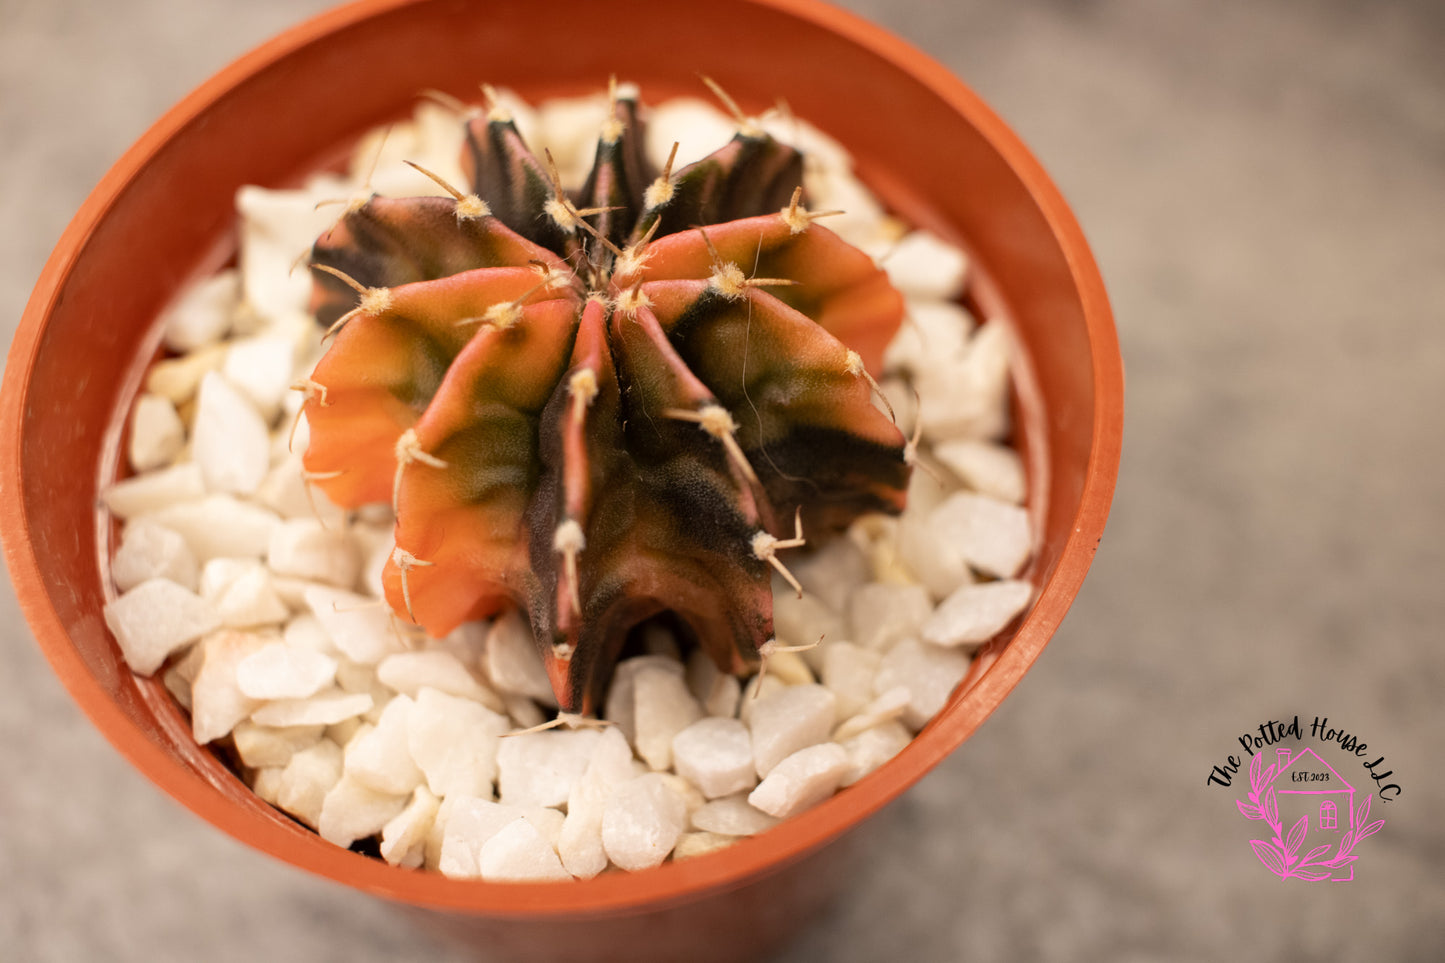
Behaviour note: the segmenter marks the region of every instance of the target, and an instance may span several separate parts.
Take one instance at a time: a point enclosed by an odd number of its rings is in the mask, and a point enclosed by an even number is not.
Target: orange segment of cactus
[[[788,279],[794,284],[766,286],[768,291],[860,354],[867,370],[876,375],[881,371],[883,352],[897,332],[903,314],[903,299],[871,258],[819,224],[796,233],[780,213],[670,235],[648,245],[646,264],[634,275],[617,281],[678,279],[708,277],[719,263],[735,265],[748,278]]]

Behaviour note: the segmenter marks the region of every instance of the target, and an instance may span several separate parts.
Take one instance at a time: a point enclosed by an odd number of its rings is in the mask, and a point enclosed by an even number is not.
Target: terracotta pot
[[[452,0],[371,0],[321,16],[274,39],[209,80],[161,119],[107,174],[70,225],[43,272],[15,336],[4,379],[0,501],[6,558],[27,618],[61,681],[114,746],[174,799],[238,839],[291,864],[371,893],[447,914],[447,925],[469,925],[492,954],[529,959],[752,959],[810,916],[842,881],[846,847],[834,845],[964,742],[1017,683],[1062,620],[1092,559],[1103,528],[1117,471],[1122,421],[1122,366],[1104,289],[1083,236],[1059,193],[1021,143],[975,95],[933,61],[886,32],[813,0],[720,0],[698,5],[645,0],[459,3]],[[892,763],[800,817],[719,853],[650,871],[566,884],[495,885],[400,869],[333,847],[261,802],[211,754],[192,743],[186,721],[158,683],[131,676],[103,624],[101,566],[112,532],[96,501],[97,487],[115,475],[124,414],[158,342],[157,313],[186,281],[221,265],[233,252],[234,190],[245,182],[278,187],[329,161],[368,128],[406,114],[424,87],[471,97],[482,78],[535,98],[593,90],[613,71],[638,82],[649,101],[699,91],[697,72],[716,77],[749,110],[780,98],[853,150],[861,175],[892,210],[965,245],[977,266],[969,296],[981,312],[1011,318],[1021,349],[1015,408],[1032,481],[1031,504],[1042,539],[1028,575],[1042,590],[1037,605],[1017,629],[993,643],[943,712]],[[565,58],[537,55],[544,19],[547,49],[567,51]]]

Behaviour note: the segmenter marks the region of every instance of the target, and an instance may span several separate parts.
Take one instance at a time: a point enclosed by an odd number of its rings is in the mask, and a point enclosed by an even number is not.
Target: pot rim
[[[49,599],[26,524],[20,455],[23,411],[45,323],[88,241],[120,195],[170,139],[249,78],[309,44],[361,21],[428,0],[361,0],[306,20],[249,51],[201,84],[151,126],[102,178],[63,233],[41,273],[12,341],[0,395],[0,523],[5,556],[22,610],[51,666],[67,690],[114,747],[161,789],[201,817],[249,846],[335,881],[413,905],[509,918],[560,916],[575,918],[657,909],[692,901],[778,871],[845,833],[900,795],[967,739],[1016,685],[1062,621],[1093,559],[1113,497],[1122,442],[1123,372],[1117,337],[1102,278],[1079,225],[1055,185],[1021,141],[985,103],[946,68],[889,31],[818,0],[735,0],[793,17],[842,37],[905,72],[973,124],[1021,180],[1059,242],[1081,300],[1092,364],[1094,404],[1090,457],[1075,523],[1054,571],[1018,631],[968,693],[969,712],[960,704],[945,710],[884,767],[848,789],[787,822],[787,829],[746,839],[718,852],[639,873],[606,874],[592,880],[536,884],[505,884],[455,880],[437,874],[404,870],[342,849],[290,824],[258,820],[238,806],[217,802],[214,788],[200,775],[183,765],[122,712],[83,661]]]

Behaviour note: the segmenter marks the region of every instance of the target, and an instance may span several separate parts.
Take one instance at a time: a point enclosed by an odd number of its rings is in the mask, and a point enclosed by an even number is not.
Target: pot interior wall
[[[330,37],[256,54],[259,72],[220,93],[211,110],[184,122],[170,139],[142,142],[151,155],[122,182],[101,185],[114,194],[105,215],[77,252],[49,305],[31,304],[27,319],[50,307],[24,400],[21,448],[25,520],[50,601],[86,669],[139,731],[245,811],[224,828],[240,834],[251,821],[303,837],[309,835],[255,800],[223,766],[191,743],[184,720],[155,682],[139,684],[124,667],[103,623],[96,490],[119,445],[122,403],[132,396],[155,345],[154,317],[186,281],[216,268],[231,247],[234,191],[244,183],[282,186],[324,162],[364,130],[409,112],[419,91],[434,87],[473,100],[479,80],[514,88],[531,98],[595,90],[611,73],[640,83],[645,100],[705,93],[695,74],[712,75],[748,109],[759,110],[779,99],[851,148],[864,178],[901,216],[965,244],[980,272],[974,300],[1011,318],[1027,361],[1018,401],[1042,533],[1031,577],[1042,586],[1057,566],[1074,526],[1089,466],[1095,410],[1091,349],[1074,273],[1037,200],[995,145],[944,99],[890,61],[803,17],[737,0],[697,6],[631,2],[567,4],[565,13],[523,2],[455,3],[436,1],[402,6],[345,26]],[[994,707],[980,704],[968,732]]]

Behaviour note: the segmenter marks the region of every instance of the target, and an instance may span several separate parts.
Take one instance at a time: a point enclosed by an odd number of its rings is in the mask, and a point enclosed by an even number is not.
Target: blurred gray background
[[[883,817],[874,857],[850,894],[781,960],[1445,960],[1445,647],[1444,536],[1445,217],[1445,3],[1028,1],[1023,3],[851,0],[846,5],[900,33],[960,74],[1012,124],[1057,179],[1091,239],[1113,299],[1129,378],[1124,457],[1111,525],[1081,597],[1040,662],[980,733]],[[463,960],[465,955],[392,910],[255,854],[179,809],[121,760],[74,707],[35,648],[8,588],[0,589],[0,947],[4,960]],[[206,76],[269,35],[328,5],[322,0],[126,0],[0,0],[0,316],[7,341],[52,244],[96,180],[150,122]],[[1276,880],[1254,860],[1230,791],[1205,785],[1207,774],[1261,721],[1324,714],[1382,751],[1402,788],[1381,833],[1361,845],[1356,881],[1345,886]]]

